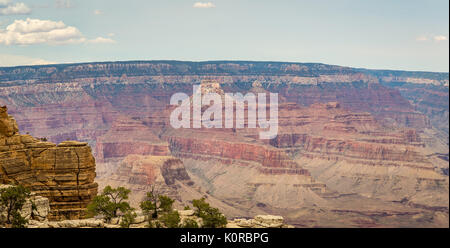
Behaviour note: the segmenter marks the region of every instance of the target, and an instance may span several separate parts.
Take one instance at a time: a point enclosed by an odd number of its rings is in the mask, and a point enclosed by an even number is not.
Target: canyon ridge
[[[445,73],[361,69],[322,64],[303,63],[229,61],[199,62],[168,61],[131,61],[10,67],[0,68],[0,106],[8,106],[0,110],[5,123],[0,123],[0,178],[5,183],[22,180],[50,199],[51,219],[80,218],[81,210],[100,189],[107,185],[124,186],[132,190],[130,201],[135,207],[152,187],[176,199],[176,206],[181,207],[200,197],[205,197],[229,218],[238,218],[269,214],[284,216],[286,223],[299,227],[448,227],[449,195],[449,74]],[[169,104],[172,95],[181,91],[191,97],[193,86],[200,84],[206,91],[219,93],[222,97],[224,92],[278,93],[278,136],[270,140],[258,139],[259,128],[253,129],[173,129],[168,118],[174,107]],[[15,167],[28,166],[31,170],[14,174]],[[56,186],[65,188],[61,193],[55,190]],[[49,181],[60,185],[47,185]],[[67,167],[55,169],[60,164]]]

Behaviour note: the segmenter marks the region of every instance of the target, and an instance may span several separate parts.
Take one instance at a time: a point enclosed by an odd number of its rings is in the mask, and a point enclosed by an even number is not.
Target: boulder
[[[179,215],[182,216],[193,216],[195,212],[194,210],[178,210]]]
[[[258,215],[254,218],[257,223],[258,224],[265,227],[276,228],[281,227],[283,224],[284,220],[282,216],[266,215]]]

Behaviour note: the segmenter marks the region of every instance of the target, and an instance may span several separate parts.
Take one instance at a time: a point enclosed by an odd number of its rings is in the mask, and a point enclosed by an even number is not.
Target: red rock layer
[[[318,158],[335,160],[345,159],[369,165],[386,163],[399,165],[399,164],[432,170],[433,167],[420,150],[424,145],[415,129],[389,129],[385,126],[381,126],[369,113],[353,113],[344,109],[337,103],[329,103],[327,104],[314,104],[308,108],[301,108],[291,105],[287,107],[280,106],[280,132],[276,138],[270,141],[271,145],[281,148],[297,148],[305,156],[312,158]]]
[[[172,152],[182,157],[195,158],[200,158],[200,156],[209,156],[227,160],[228,159],[242,161],[255,162],[261,164],[260,172],[269,174],[278,174],[282,173],[304,175],[310,176],[308,171],[302,168],[290,158],[288,156],[284,151],[262,144],[238,143],[238,139],[232,142],[223,140],[212,139],[208,139],[208,135],[198,133],[193,137],[183,137],[175,136],[167,137]],[[198,157],[194,155],[200,155]]]
[[[167,143],[162,141],[154,134],[150,128],[142,124],[142,122],[125,117],[122,116],[115,120],[110,130],[104,135],[97,138],[96,145],[96,155],[99,161],[103,161],[110,158],[123,158],[130,154],[163,156],[171,154]]]

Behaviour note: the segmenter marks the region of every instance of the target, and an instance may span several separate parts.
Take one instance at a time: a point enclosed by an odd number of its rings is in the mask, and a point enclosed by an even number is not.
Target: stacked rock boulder
[[[52,220],[77,219],[82,218],[85,214],[85,210],[87,205],[93,198],[97,194],[98,186],[94,181],[96,175],[95,170],[95,160],[87,143],[72,141],[63,142],[58,145],[35,138],[29,135],[20,135],[17,124],[12,116],[8,115],[6,107],[0,107],[0,184],[20,184],[28,188],[37,195],[48,198],[50,202],[50,210],[48,218]]]

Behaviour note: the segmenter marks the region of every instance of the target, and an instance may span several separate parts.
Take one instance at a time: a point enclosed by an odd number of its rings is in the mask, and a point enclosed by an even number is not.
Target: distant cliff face
[[[5,107],[0,107],[0,184],[20,184],[30,188],[36,194],[46,197],[50,200],[50,209],[49,218],[53,220],[68,219],[77,219],[83,217],[86,206],[97,193],[97,185],[94,181],[95,175],[95,160],[91,153],[90,147],[86,143],[74,142],[63,142],[58,145],[48,142],[44,142],[29,135],[19,135],[17,125],[12,117],[7,114]]]
[[[419,84],[405,80],[403,81],[381,81],[381,83],[387,87],[393,88],[399,91],[401,95],[411,103],[415,107],[417,111],[426,115],[430,121],[432,126],[447,134],[448,139],[449,125],[449,89],[448,85],[424,84]]]
[[[347,67],[314,63],[257,62],[241,61],[184,62],[185,61],[131,61],[127,62],[107,62],[34,66],[25,66],[0,68],[1,77],[3,81],[35,80],[40,82],[57,81],[64,82],[81,78],[124,77],[155,76],[182,76],[186,75],[209,76],[213,75],[226,76],[242,76],[246,75],[263,76],[279,76],[300,77],[295,81],[314,82],[337,82],[382,79],[387,82],[408,82],[412,83],[440,85],[448,85],[448,73],[416,72],[385,70],[375,70],[359,69]]]
[[[321,64],[298,63],[229,61],[215,62],[146,61],[116,62],[0,68],[0,104],[9,105],[11,113],[15,114],[15,107],[42,107],[36,111],[55,107],[68,109],[61,114],[74,116],[70,112],[74,106],[85,110],[78,114],[79,118],[46,118],[46,129],[59,127],[65,124],[62,119],[70,121],[70,125],[83,125],[83,121],[100,126],[108,125],[116,112],[151,110],[167,103],[174,92],[192,92],[192,84],[197,84],[206,79],[217,80],[225,91],[238,92],[245,92],[251,89],[256,81],[265,90],[278,93],[288,101],[307,106],[317,102],[339,101],[343,107],[353,110],[369,112],[384,120],[403,126],[422,128],[430,127],[430,119],[441,129],[446,129],[440,122],[442,114],[448,115],[448,105],[442,102],[448,98],[448,73],[409,72],[399,71],[367,70]],[[62,139],[73,136],[91,135],[89,127],[82,133],[64,133],[54,139]],[[30,123],[18,113],[19,124],[27,128]],[[435,87],[424,92],[419,89],[425,87]],[[408,91],[398,85],[408,85]]]

